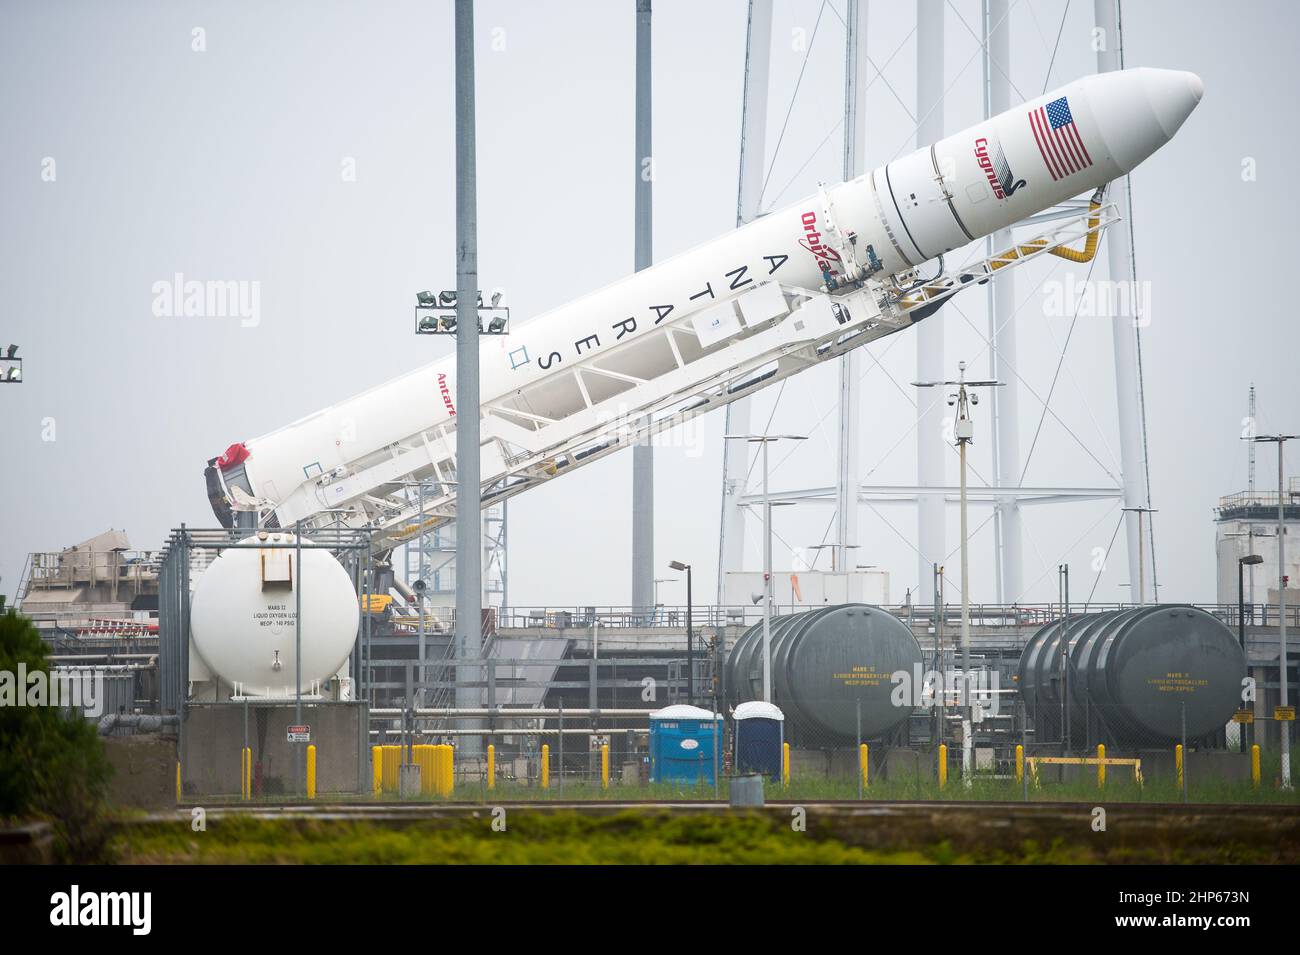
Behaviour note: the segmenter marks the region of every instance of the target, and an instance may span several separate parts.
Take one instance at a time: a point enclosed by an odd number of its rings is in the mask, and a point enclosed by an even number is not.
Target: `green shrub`
[[[111,768],[93,722],[57,707],[16,705],[16,698],[0,704],[0,818],[46,818],[53,827],[60,856],[67,861],[102,861],[108,844],[108,829],[104,814],[104,799]],[[16,683],[21,664],[28,674],[48,670],[45,647],[34,625],[11,609],[0,616],[0,669],[15,694],[26,694],[27,687]]]

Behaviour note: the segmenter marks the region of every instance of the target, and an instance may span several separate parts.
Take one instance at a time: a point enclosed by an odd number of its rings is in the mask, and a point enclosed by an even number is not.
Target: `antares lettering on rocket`
[[[1202,97],[1202,81],[1189,72],[1142,68],[1087,76],[854,179],[840,183],[530,321],[498,339],[484,339],[480,365],[484,506],[818,363],[924,319],[964,284],[1045,253],[1086,262],[1115,212],[1103,206],[1102,191],[1170,141]],[[419,532],[406,484],[415,479],[454,479],[455,359],[449,356],[212,458],[205,473],[210,501],[222,525],[285,526],[328,518],[377,530],[380,549]],[[969,269],[945,274],[943,256],[1068,200],[1090,192],[1094,199],[1077,223],[1057,226]],[[434,523],[454,518],[453,496],[442,494],[424,504]],[[933,259],[941,263],[935,278],[923,278],[918,270]]]

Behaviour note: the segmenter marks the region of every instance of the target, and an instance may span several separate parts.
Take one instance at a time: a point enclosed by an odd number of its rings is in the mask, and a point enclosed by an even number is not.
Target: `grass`
[[[1098,787],[1094,769],[1086,768],[1070,781],[1054,782],[1045,768],[1039,785],[978,774],[967,788],[954,770],[945,785],[941,789],[936,780],[915,773],[905,778],[877,779],[861,791],[863,800],[898,801],[1081,802],[1104,803],[1182,803],[1184,795],[1173,777],[1148,777],[1140,787],[1126,767],[1108,767],[1105,788]],[[709,784],[650,783],[639,785],[612,784],[606,789],[586,778],[566,778],[562,788],[553,776],[549,789],[543,789],[534,781],[501,780],[490,791],[482,781],[463,781],[456,785],[451,800],[466,803],[602,801],[708,801],[728,799],[728,783],[725,778],[717,791]],[[1280,759],[1276,754],[1262,761],[1261,786],[1257,789],[1247,780],[1199,779],[1189,773],[1186,802],[1201,804],[1300,804],[1300,789],[1284,790],[1280,787]],[[787,787],[770,780],[764,783],[767,801],[846,801],[860,798],[856,778],[793,777]],[[393,793],[381,795],[380,802],[447,802],[447,798],[429,795],[402,801]],[[369,797],[321,796],[323,800],[370,801]]]
[[[492,830],[490,814],[456,822],[425,820],[398,827],[365,821],[270,820],[239,817],[210,821],[207,833],[193,833],[184,823],[157,823],[129,827],[116,845],[120,859],[138,863],[310,863],[387,864],[423,863],[518,864],[654,863],[658,864],[761,863],[821,864],[948,861],[946,853],[874,851],[823,838],[795,837],[782,821],[756,814],[733,817],[629,811],[594,818],[570,811],[555,813],[509,813],[504,833]]]

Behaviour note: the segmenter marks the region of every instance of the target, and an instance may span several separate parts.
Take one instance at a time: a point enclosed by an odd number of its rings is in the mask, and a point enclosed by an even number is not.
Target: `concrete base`
[[[914,782],[919,778],[923,782],[937,780],[937,754],[902,748],[880,748],[879,754],[874,746],[869,753],[871,778],[897,782]]]
[[[287,727],[295,723],[293,702],[241,703],[193,703],[186,705],[181,738],[183,791],[186,796],[211,795],[240,795],[240,752],[246,741],[252,750],[254,797],[295,796],[298,789],[296,759],[305,765],[305,744],[287,742]],[[317,793],[368,793],[371,787],[368,740],[368,706],[363,702],[303,704],[301,721],[309,726],[317,754]]]
[[[399,767],[399,797],[404,798],[417,798],[421,793],[421,771],[419,766],[414,764]]]
[[[177,738],[173,735],[165,736],[150,734],[136,736],[102,737],[105,753],[114,770],[109,782],[107,800],[114,807],[149,809],[170,808],[176,804],[175,785],[175,771],[177,759]]]

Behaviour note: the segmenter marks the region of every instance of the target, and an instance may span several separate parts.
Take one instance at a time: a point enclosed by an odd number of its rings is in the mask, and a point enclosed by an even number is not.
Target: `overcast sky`
[[[450,2],[24,2],[0,6],[0,343],[20,344],[25,383],[0,387],[0,592],[13,594],[27,552],[59,549],[111,527],[127,529],[134,547],[155,550],[174,525],[213,525],[201,473],[210,456],[449,352],[451,341],[411,335],[413,292],[455,285],[451,13]],[[1300,326],[1282,289],[1294,270],[1294,3],[1126,2],[1126,65],[1191,69],[1203,77],[1206,97],[1176,138],[1132,176],[1137,268],[1152,292],[1142,354],[1161,598],[1214,601],[1213,510],[1219,496],[1245,488],[1246,452],[1239,439],[1249,383],[1258,385],[1261,430],[1300,430]],[[508,288],[515,323],[615,280],[633,267],[633,2],[515,2],[477,3],[479,268],[483,285]],[[654,27],[655,255],[661,259],[726,231],[734,225],[746,3],[656,0]],[[1040,285],[1087,269],[1058,262],[1018,276],[1022,450],[1033,448],[1025,483],[1097,485],[1118,469],[1109,323],[1081,318],[1055,375],[1071,318],[1046,315]],[[623,605],[630,601],[630,453],[623,452],[510,502],[510,603]],[[789,203],[839,177],[843,70],[842,2],[778,0],[773,36],[766,209]],[[656,567],[674,558],[695,564],[697,601],[714,592],[723,418],[716,412],[656,452]],[[1032,510],[1027,517],[1025,601],[1053,598],[1057,563],[1071,562],[1075,586],[1102,600],[1128,599],[1122,547],[1094,574],[1092,549],[1109,545],[1119,516],[1111,502]],[[871,346],[862,398],[862,476],[878,483],[915,481],[915,335],[899,334]],[[1091,2],[1014,1],[1011,73],[1017,102],[1095,70]],[[884,164],[915,145],[914,6],[875,1],[867,17],[871,58],[882,74],[869,87],[868,164]],[[773,471],[774,488],[832,484],[836,370],[826,366],[758,397],[754,422],[812,438]],[[945,8],[945,130],[956,131],[980,119],[979,2],[955,0]],[[890,570],[893,601],[916,585],[915,514],[899,506],[861,509],[859,562]],[[259,283],[259,320],[157,316],[154,284],[185,278]],[[983,368],[984,296],[969,293],[943,312],[950,374],[959,358]],[[789,566],[789,549],[829,541],[830,507],[778,509],[776,566]],[[972,599],[994,600],[987,525],[973,539]],[[988,420],[977,416],[974,470],[988,473]],[[748,569],[760,569],[758,521],[750,524]],[[1262,481],[1273,482],[1273,450],[1260,451]],[[662,586],[661,601],[684,602],[680,581]],[[1054,375],[1053,414],[1038,422]],[[947,541],[957,546],[955,508]]]

